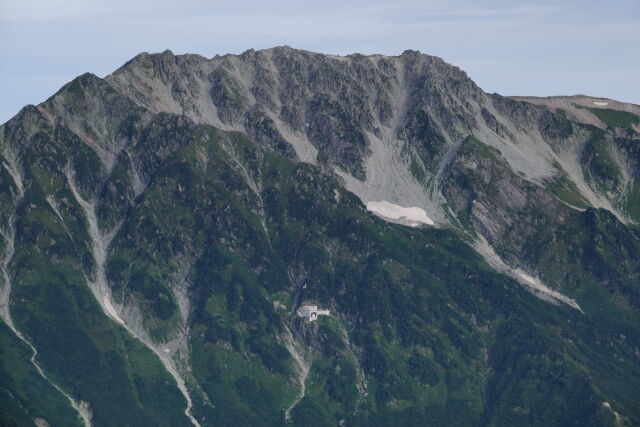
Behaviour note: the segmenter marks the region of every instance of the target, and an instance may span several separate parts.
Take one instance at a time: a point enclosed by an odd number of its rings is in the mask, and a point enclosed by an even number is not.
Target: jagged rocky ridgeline
[[[437,58],[409,50],[398,56],[330,56],[282,47],[208,59],[197,55],[140,54],[103,80],[91,74],[81,75],[39,106],[27,106],[0,128],[0,211],[2,287],[0,294],[0,398],[3,422],[19,424],[94,425],[432,424],[442,425],[639,423],[640,279],[640,106],[591,97],[509,98],[483,92],[463,71]],[[332,314],[312,319],[309,300]]]

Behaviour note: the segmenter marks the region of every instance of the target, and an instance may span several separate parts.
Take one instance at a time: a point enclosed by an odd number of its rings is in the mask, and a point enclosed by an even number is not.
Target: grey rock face
[[[442,223],[446,216],[440,195],[438,180],[464,138],[474,134],[484,143],[498,149],[513,168],[537,184],[553,176],[569,173],[570,178],[579,181],[578,188],[592,205],[616,210],[621,218],[625,216],[609,198],[592,192],[581,170],[573,170],[580,163],[579,152],[592,131],[545,107],[485,93],[472,82],[463,71],[437,58],[409,50],[398,57],[352,55],[347,57],[336,57],[282,47],[260,51],[248,51],[238,56],[230,55],[208,59],[193,55],[175,56],[169,52],[158,55],[141,54],[105,80],[144,107],[154,111],[186,115],[197,123],[208,123],[225,129],[242,131],[288,155],[295,151],[300,159],[310,160],[301,153],[311,146],[327,161],[356,180],[350,188],[364,200],[389,196],[384,183],[377,181],[375,168],[396,168],[403,163],[413,184],[405,192],[399,191],[395,201],[410,202],[424,208]],[[376,150],[384,150],[389,166],[371,164]],[[397,180],[389,179],[386,187],[396,189],[402,186]],[[417,153],[417,158],[407,157],[409,152]],[[286,137],[286,133],[298,135],[295,139]],[[381,139],[381,144],[374,144],[373,138]]]
[[[300,399],[283,407],[288,418],[304,396],[309,365],[323,347],[315,342],[308,355],[301,353],[282,312],[292,308],[304,288],[332,276],[347,253],[366,254],[377,246],[359,241],[360,218],[340,229],[340,236],[324,236],[322,229],[333,220],[323,209],[327,207],[368,215],[360,202],[381,201],[424,210],[438,228],[448,228],[467,243],[482,242],[489,265],[515,277],[544,301],[565,303],[581,315],[593,308],[594,293],[603,292],[624,309],[637,309],[635,282],[640,275],[637,239],[627,226],[640,221],[640,146],[635,107],[613,102],[606,112],[589,110],[591,99],[561,100],[513,99],[483,92],[462,70],[434,57],[409,50],[396,57],[354,55],[339,57],[281,47],[210,58],[195,55],[141,54],[104,79],[85,73],[40,105],[27,107],[0,128],[0,230],[12,230],[0,258],[6,260],[3,271],[8,278],[15,258],[23,266],[40,256],[64,269],[66,283],[89,284],[97,304],[87,297],[81,310],[97,316],[82,321],[97,328],[100,339],[111,339],[97,313],[102,310],[146,346],[172,376],[187,407],[185,414],[194,425],[215,407],[191,370],[193,313],[206,320],[197,339],[219,342],[225,358],[215,363],[217,376],[226,365],[227,351],[237,345],[249,362],[245,346],[278,344],[254,357],[274,362],[270,369],[284,376],[288,370],[282,351],[289,351],[300,366]],[[366,401],[366,375],[386,370],[359,365],[365,351],[349,345],[349,332],[337,329],[357,367],[359,401]],[[374,268],[389,268],[388,278],[375,285],[382,287],[388,282],[413,289],[412,275],[399,261],[373,260]],[[352,305],[362,299],[391,313],[393,304],[370,297],[369,280],[362,279]],[[303,252],[291,244],[307,228],[318,235]],[[412,355],[417,371],[432,363],[430,349]],[[264,330],[257,331],[227,314],[233,307]],[[210,279],[233,284],[224,296],[212,293]],[[345,310],[343,319],[356,325],[361,313]],[[39,335],[33,345],[47,344],[50,354],[59,350]],[[33,316],[28,307],[20,309],[23,326]],[[91,403],[98,418],[107,412],[95,399]],[[124,372],[130,370],[127,359],[112,363]],[[203,366],[216,358],[211,353],[196,360]],[[396,341],[393,330],[384,325],[382,335]],[[472,271],[459,280],[475,281],[480,273]],[[318,211],[317,224],[306,224],[306,217]],[[255,387],[245,379],[238,387],[254,392]],[[124,354],[137,344],[118,342]],[[435,385],[439,375],[420,373]],[[407,329],[406,334],[424,339],[425,334]],[[403,229],[380,222],[383,231]],[[3,298],[3,310],[9,313],[10,297]],[[449,369],[448,355],[435,355]],[[483,335],[484,356],[472,362],[489,359]],[[347,279],[337,292],[347,295]],[[483,331],[472,314],[472,327]],[[297,220],[305,226],[286,229]],[[18,204],[18,193],[30,202]],[[424,323],[414,315],[407,322]],[[358,260],[344,268],[356,270]],[[412,299],[401,292],[398,301]],[[154,384],[168,383],[160,375]],[[238,322],[238,332],[227,325]],[[81,394],[92,396],[89,386]]]
[[[414,52],[406,52],[398,57],[365,56],[333,57],[283,47],[258,52],[250,51],[238,56],[229,55],[208,60],[198,57],[176,57],[167,52],[155,56],[142,54],[106,79],[112,84],[144,106],[153,110],[184,114],[197,121],[239,130],[253,127],[245,121],[258,108],[292,130],[306,135],[307,139],[320,150],[325,149],[327,157],[348,170],[352,168],[364,179],[362,167],[358,166],[369,153],[366,132],[382,133],[381,128],[389,128],[392,136],[411,124],[415,115],[429,113],[434,126],[443,127],[456,138],[469,130],[475,119],[468,98],[479,103],[484,95],[463,72],[439,59]],[[452,117],[447,111],[457,111]]]
[[[572,188],[573,198],[614,212],[622,221],[636,221],[640,216],[631,200],[637,187],[637,153],[632,142],[637,137],[632,128],[617,136],[602,136],[585,121],[569,120],[574,116],[555,111],[551,101],[511,99],[495,94],[485,94],[463,71],[435,57],[409,50],[395,57],[353,55],[341,57],[296,50],[287,46],[208,59],[197,55],[140,54],[104,80],[89,74],[79,77],[38,108],[38,120],[57,120],[90,148],[74,157],[79,191],[89,199],[98,188],[104,193],[96,212],[106,226],[113,226],[137,191],[115,177],[136,176],[141,183],[174,148],[188,142],[168,140],[154,133],[158,120],[170,120],[177,128],[205,123],[226,130],[240,131],[280,154],[302,161],[329,165],[363,202],[379,200],[421,208],[440,225],[460,223],[451,220],[450,210],[471,213],[469,226],[495,244],[506,237],[499,231],[512,226],[511,210],[540,202],[540,195],[556,200],[557,193],[548,184],[561,181]],[[487,171],[498,171],[502,186],[493,190],[504,193],[504,199],[489,206],[461,207],[461,196],[470,192],[459,183],[460,167],[467,161],[458,154],[470,135],[485,146],[495,148],[504,167],[482,158],[474,173],[483,185],[488,185]],[[102,171],[82,171],[82,163],[95,154],[104,166]],[[553,217],[562,217],[563,203],[545,203]],[[637,110],[617,103],[628,115]],[[4,133],[16,133],[9,122]],[[585,99],[580,97],[578,107],[586,108]],[[152,121],[151,114],[166,113]],[[123,156],[131,158],[129,162],[117,161]],[[574,206],[574,200],[563,200],[559,201]],[[137,152],[124,149],[129,143]],[[535,190],[522,192],[525,185]],[[153,141],[153,149],[144,142]]]
[[[189,141],[166,139],[166,126],[176,127],[176,135],[190,134],[182,129],[204,123],[226,130],[239,131],[284,156],[306,162],[328,164],[363,202],[379,200],[421,208],[440,225],[457,225],[460,220],[451,221],[450,211],[470,213],[468,226],[495,244],[507,237],[500,231],[512,227],[512,212],[543,202],[552,217],[561,218],[567,203],[574,207],[576,198],[593,207],[611,210],[622,222],[640,219],[635,203],[629,203],[636,191],[638,171],[633,128],[606,136],[601,131],[550,108],[552,103],[535,99],[535,103],[484,93],[463,71],[435,57],[409,50],[395,57],[353,55],[340,57],[282,47],[208,59],[197,55],[140,54],[104,80],[89,74],[79,77],[29,115],[51,127],[60,122],[59,132],[71,131],[69,137],[91,149],[79,151],[73,159],[79,191],[89,199],[98,191],[103,192],[95,212],[107,228],[113,226],[138,191],[120,177],[135,176],[140,186],[175,147],[184,145]],[[466,167],[484,187],[498,181],[489,179],[489,171],[502,182],[496,190],[504,197],[489,204],[469,205],[470,189],[463,186],[460,171]],[[488,150],[497,149],[495,158],[467,159],[464,148],[470,135]],[[4,125],[8,141],[28,140],[27,130],[12,129],[13,121]],[[82,165],[91,163],[91,156],[99,157],[103,170],[83,170]],[[571,188],[571,200],[566,199],[567,191],[558,193],[550,184],[561,182]],[[628,115],[637,110],[619,105]],[[585,100],[580,98],[578,107],[585,109]]]

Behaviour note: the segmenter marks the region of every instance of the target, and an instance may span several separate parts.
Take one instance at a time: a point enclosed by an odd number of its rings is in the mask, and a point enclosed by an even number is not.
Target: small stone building
[[[315,305],[305,305],[300,307],[297,311],[297,313],[299,316],[307,318],[310,322],[317,320],[318,316],[323,315],[329,315],[331,311],[327,310],[320,309]]]

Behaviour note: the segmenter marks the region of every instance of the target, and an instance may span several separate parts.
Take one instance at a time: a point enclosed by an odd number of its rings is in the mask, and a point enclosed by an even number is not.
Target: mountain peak
[[[1,363],[0,425],[86,425],[496,425],[639,425],[640,267],[640,157],[637,107],[590,97],[512,98],[486,94],[461,70],[439,58],[408,50],[400,55],[325,55],[284,46],[210,58],[166,52],[140,54],[103,80],[89,73],[79,76],[38,107],[28,106],[0,128],[0,344]],[[322,307],[326,316],[298,317],[305,307]]]

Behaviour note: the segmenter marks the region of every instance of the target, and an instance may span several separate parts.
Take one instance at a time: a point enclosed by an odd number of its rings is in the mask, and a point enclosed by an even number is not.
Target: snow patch
[[[368,201],[366,205],[367,210],[386,220],[401,220],[406,221],[409,226],[415,227],[422,224],[434,225],[433,219],[429,218],[424,210],[418,207],[404,207],[385,201]]]
[[[600,106],[607,106],[608,104],[608,102],[603,102],[593,101],[593,104]]]

